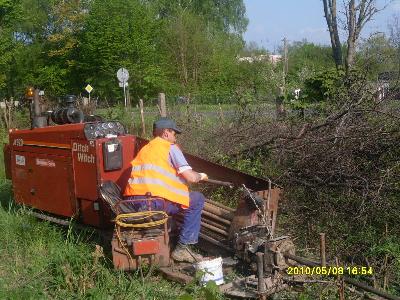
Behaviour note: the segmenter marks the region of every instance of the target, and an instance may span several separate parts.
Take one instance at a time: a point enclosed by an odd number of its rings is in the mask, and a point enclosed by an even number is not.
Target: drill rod
[[[209,203],[213,205],[234,213],[236,210],[225,205],[219,202],[210,200],[211,199],[206,199],[206,202]]]
[[[233,219],[234,215],[232,212],[227,211],[223,209],[212,205],[206,202],[204,206],[203,210],[211,213],[219,217],[230,221]]]
[[[210,212],[203,210],[202,212],[202,216],[203,216],[214,219],[215,220],[225,224],[229,226],[231,225],[231,221],[227,219],[221,218],[221,217],[214,214]]]

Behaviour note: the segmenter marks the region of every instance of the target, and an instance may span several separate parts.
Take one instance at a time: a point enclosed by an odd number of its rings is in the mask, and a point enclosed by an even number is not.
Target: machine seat
[[[119,202],[123,200],[121,190],[118,185],[111,181],[106,181],[101,184],[100,189],[100,193],[103,200],[107,203],[108,203],[112,211],[117,215],[116,204]],[[123,211],[126,213],[130,212],[132,210],[125,210],[127,211]]]
[[[100,189],[100,193],[104,201],[109,204],[112,211],[117,215],[124,214],[128,214],[134,212],[138,212],[137,208],[135,205],[136,200],[123,200],[121,190],[118,185],[111,181],[106,181],[101,184]],[[134,217],[124,218],[124,220],[130,223],[140,223],[145,222],[158,221],[164,219],[166,216],[157,213],[149,217],[144,218],[140,216],[138,217]],[[149,197],[149,201],[160,200],[164,201],[164,199],[157,197]],[[147,211],[147,209],[144,210]]]

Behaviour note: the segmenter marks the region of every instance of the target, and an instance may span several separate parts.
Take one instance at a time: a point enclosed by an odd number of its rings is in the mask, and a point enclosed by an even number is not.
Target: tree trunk
[[[324,9],[325,17],[330,35],[331,44],[333,53],[333,57],[337,68],[341,67],[343,65],[342,52],[341,43],[339,38],[338,25],[337,26],[336,0],[323,0]]]
[[[348,18],[347,22],[348,30],[347,49],[346,62],[346,71],[347,71],[351,68],[354,63],[354,59],[356,42],[355,32],[356,28],[355,19],[356,21],[355,0],[350,0],[348,4]]]
[[[348,34],[347,41],[347,50],[345,64],[346,62],[346,71],[348,72],[354,64],[357,41],[361,31],[365,24],[379,11],[376,7],[376,0],[345,0],[345,15],[347,19],[347,30]],[[336,0],[323,0],[325,16],[330,36],[334,59],[337,67],[343,66],[342,52],[337,23],[337,13]]]
[[[187,88],[188,84],[188,74],[187,61],[186,63],[187,55],[186,57],[187,51],[187,34],[185,30],[185,26],[183,17],[181,14],[179,21],[179,38],[180,40],[178,41],[179,45],[179,60],[180,58],[181,69],[182,83],[185,89]]]
[[[390,39],[393,46],[397,51],[397,55],[396,59],[398,75],[397,73],[397,80],[399,80],[400,78],[400,16],[394,15],[392,18],[390,25],[389,23],[390,35]]]

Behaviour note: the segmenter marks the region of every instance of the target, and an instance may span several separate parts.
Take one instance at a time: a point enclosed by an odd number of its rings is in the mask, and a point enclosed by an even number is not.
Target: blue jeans
[[[203,194],[199,192],[189,192],[189,208],[183,210],[180,205],[169,201],[165,201],[165,209],[163,208],[164,201],[160,200],[155,200],[151,201],[152,205],[152,210],[165,210],[166,213],[170,215],[174,215],[178,213],[183,211],[184,216],[181,231],[179,237],[179,243],[184,244],[195,244],[198,242],[198,238],[200,230],[201,220],[201,213],[205,202],[205,198]],[[146,197],[144,196],[133,196],[129,197],[126,197],[125,200],[143,200],[133,204],[133,210],[138,211],[147,210],[147,202],[145,201]]]

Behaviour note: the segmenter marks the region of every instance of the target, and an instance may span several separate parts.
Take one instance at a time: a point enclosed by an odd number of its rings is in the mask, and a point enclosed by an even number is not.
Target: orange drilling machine
[[[137,152],[147,141],[126,133],[121,123],[113,121],[102,121],[84,116],[82,112],[74,107],[75,96],[67,96],[65,106],[54,111],[45,113],[41,112],[39,102],[39,90],[34,90],[32,106],[32,125],[30,129],[11,129],[9,133],[9,143],[4,146],[4,155],[7,178],[12,180],[15,202],[32,208],[32,214],[41,218],[65,225],[73,218],[82,224],[105,230],[113,230],[112,247],[114,266],[119,269],[127,270],[134,269],[144,263],[155,264],[162,267],[170,266],[170,251],[173,245],[173,238],[181,222],[180,217],[173,219],[162,212],[142,212],[138,215],[131,211],[132,203],[122,200],[120,191],[126,187],[131,171],[131,162]],[[235,256],[256,269],[271,273],[281,268],[285,263],[280,253],[280,249],[290,250],[292,245],[288,237],[274,237],[280,189],[269,181],[251,176],[207,161],[197,157],[185,154],[190,165],[195,169],[207,173],[216,183],[229,186],[242,187],[243,195],[235,209],[207,199],[202,215],[200,238],[201,246],[207,253],[230,256]],[[169,269],[164,269],[165,273],[176,280],[184,282],[193,277]],[[262,253],[266,257],[261,261],[257,260],[256,253]],[[228,178],[230,182],[222,182]],[[149,196],[148,201],[154,200]]]

